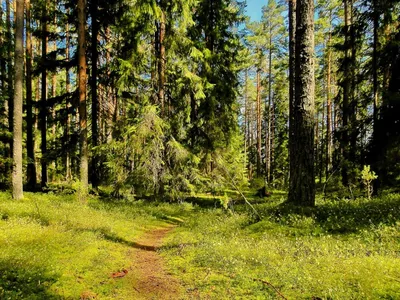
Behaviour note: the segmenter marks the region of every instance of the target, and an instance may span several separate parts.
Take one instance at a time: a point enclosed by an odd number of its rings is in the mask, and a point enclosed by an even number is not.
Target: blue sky
[[[247,0],[246,14],[251,17],[252,22],[253,21],[257,21],[261,19],[262,10],[261,12],[261,10],[262,6],[266,5],[267,1],[265,0]]]

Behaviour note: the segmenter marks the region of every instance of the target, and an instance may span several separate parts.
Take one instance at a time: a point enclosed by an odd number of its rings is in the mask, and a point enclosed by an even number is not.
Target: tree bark
[[[375,136],[377,133],[378,114],[379,96],[378,73],[378,54],[379,38],[378,34],[379,26],[379,17],[378,0],[373,0],[373,57],[373,94],[374,92],[373,99],[374,106],[373,109],[373,135]]]
[[[80,132],[80,174],[81,188],[80,195],[85,196],[88,192],[88,150],[87,127],[86,92],[87,92],[86,85],[87,81],[86,46],[86,19],[85,8],[86,0],[78,0],[78,81],[79,103]]]
[[[51,129],[53,139],[55,140],[56,138],[56,126],[57,128],[56,119],[56,105],[55,103],[52,107],[51,113],[52,117],[52,131]],[[51,83],[51,97],[55,98],[57,95],[57,71],[52,74]],[[52,172],[51,174],[52,176],[50,180],[53,181],[55,180],[57,171],[57,157],[54,157],[52,163]],[[53,40],[52,46],[48,45],[52,52],[57,52],[57,42]],[[56,19],[53,20],[53,25],[56,26]],[[55,60],[57,59],[57,55],[55,55]]]
[[[1,91],[4,96],[6,93],[6,87],[5,83],[6,77],[5,71],[6,73],[6,63],[5,59],[2,54],[2,56],[0,56],[0,71]],[[4,39],[3,30],[0,30],[0,47],[2,50],[4,47],[5,41]],[[0,7],[0,19],[3,20],[3,8],[1,4]],[[4,54],[3,49],[2,52],[0,53]]]
[[[99,137],[98,130],[98,91],[97,87],[98,65],[97,66],[99,56],[98,45],[99,24],[98,19],[98,0],[92,0],[91,12],[92,20],[92,41],[91,45],[92,59],[91,90],[92,102],[92,146],[94,147],[98,146]],[[98,172],[98,158],[95,152],[94,154],[93,152],[92,159],[91,182],[93,187],[97,188],[99,183]]]
[[[11,21],[11,0],[6,0],[6,34],[7,56],[7,86],[8,90],[7,94],[8,104],[8,118],[9,132],[12,133],[13,131],[13,99],[14,95],[13,88],[13,77],[12,54],[12,49],[13,47]],[[10,148],[9,157],[12,157],[13,153],[13,141],[11,138],[10,143]]]
[[[290,174],[290,183],[288,201],[297,205],[304,206],[315,206],[315,200],[314,149],[314,132],[315,128],[314,97],[315,88],[314,77],[314,0],[304,0],[297,3],[296,20],[296,43],[295,47],[296,69],[294,119],[294,124],[291,147],[292,145],[292,158]]]
[[[42,68],[41,91],[40,120],[41,142],[41,151],[42,155],[41,164],[41,187],[43,188],[47,187],[48,178],[47,169],[47,113],[47,105],[46,101],[47,97],[47,73],[46,69],[47,51],[47,0],[45,0],[43,5],[42,16]]]
[[[248,128],[248,85],[247,87],[248,81],[248,70],[246,67],[245,71],[244,94],[244,142],[244,159],[245,157],[244,164],[245,171],[247,168],[248,154],[247,150],[248,144],[248,134],[247,136]]]
[[[33,116],[32,93],[32,58],[33,54],[32,43],[31,18],[31,9],[30,0],[26,0],[26,10],[26,111],[27,133],[27,142],[26,140],[28,161],[27,170],[27,179],[28,185],[33,189],[36,185],[36,167],[35,163],[34,142],[33,130],[34,128]]]
[[[17,0],[16,3],[15,28],[15,88],[13,114],[13,164],[12,187],[12,192],[13,198],[18,200],[23,198],[23,178],[22,165],[23,161],[22,144],[23,136],[22,132],[23,114],[23,88],[24,66],[23,42],[24,28],[24,0]]]
[[[69,143],[70,118],[70,114],[69,111],[70,105],[69,100],[66,100],[66,109],[65,132],[65,143],[68,145]],[[67,146],[66,149],[66,180],[68,181],[72,179],[71,165],[70,148],[71,147]],[[67,20],[66,25],[66,59],[68,63],[70,60],[70,39],[69,24]],[[68,66],[66,69],[66,90],[67,94],[69,94],[71,90],[70,70]],[[69,13],[69,11],[66,12]]]
[[[260,83],[261,72],[260,67],[257,67],[257,119],[257,177],[261,177],[261,163],[262,159],[261,148],[262,130],[261,121],[261,82]]]
[[[294,122],[295,92],[295,52],[296,32],[295,34],[296,26],[296,0],[289,0],[289,170],[293,169],[292,163],[294,163],[294,157],[295,153],[293,152],[295,147],[293,144],[294,140]]]
[[[268,117],[267,142],[267,151],[268,151],[266,156],[267,160],[266,167],[267,165],[266,175],[267,181],[271,182],[272,180],[271,176],[272,156],[273,151],[272,149],[273,133],[272,135],[273,121],[273,110],[272,87],[272,29],[270,23],[269,34],[269,49],[268,70],[269,74],[268,85]]]
[[[349,158],[349,131],[350,99],[351,73],[350,62],[351,58],[350,49],[350,28],[351,24],[350,19],[351,19],[350,15],[349,0],[344,0],[345,26],[345,48],[344,69],[343,92],[342,117],[342,125],[343,129],[341,150],[343,154],[342,177],[342,182],[344,186],[348,186],[349,182],[348,170]]]
[[[327,81],[326,85],[327,101],[327,119],[326,142],[326,149],[327,153],[326,158],[326,176],[328,176],[329,172],[332,167],[332,150],[333,146],[332,129],[332,110],[331,87],[331,65],[332,61],[331,42],[331,31],[329,34],[327,45]]]

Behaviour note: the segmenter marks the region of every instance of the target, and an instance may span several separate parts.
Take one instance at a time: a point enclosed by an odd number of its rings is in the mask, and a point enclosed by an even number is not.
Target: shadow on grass
[[[63,297],[52,294],[48,289],[52,284],[58,280],[58,278],[53,276],[48,275],[47,271],[41,267],[28,265],[22,267],[21,262],[8,261],[0,260],[0,299],[33,299],[44,300],[63,299]]]
[[[107,228],[70,228],[73,230],[77,232],[88,232],[97,234],[102,238],[108,241],[115,243],[121,244],[135,249],[139,249],[141,250],[154,252],[158,250],[160,248],[158,247],[148,245],[144,245],[136,242],[127,240],[113,233]]]
[[[330,234],[347,234],[359,232],[362,229],[375,227],[382,224],[387,225],[393,225],[400,220],[400,195],[393,196],[380,199],[349,201],[343,201],[331,202],[313,207],[299,207],[286,203],[281,204],[277,206],[267,207],[263,209],[263,215],[267,216],[273,221],[280,223],[291,215],[296,215],[313,218],[315,222],[326,232]]]
[[[122,244],[127,246],[133,248],[146,251],[154,252],[158,250],[160,248],[153,246],[145,245],[132,241],[128,241],[114,234],[106,233],[102,233],[102,234],[104,238],[105,239],[112,242]]]

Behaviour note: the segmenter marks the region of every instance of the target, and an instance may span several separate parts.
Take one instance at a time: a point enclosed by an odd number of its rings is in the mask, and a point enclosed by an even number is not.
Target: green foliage
[[[132,299],[132,285],[140,279],[136,273],[130,270],[135,258],[131,254],[135,246],[133,242],[148,229],[166,224],[159,219],[164,219],[174,223],[173,218],[178,216],[191,209],[190,205],[172,207],[165,205],[145,206],[143,202],[127,203],[120,202],[104,203],[92,197],[87,199],[87,205],[83,205],[75,200],[74,195],[64,196],[25,193],[25,201],[13,201],[8,194],[0,193],[0,299],[81,299],[84,292],[90,292],[100,299]],[[124,268],[129,269],[127,276],[119,280],[110,278],[110,274]]]
[[[359,299],[398,298],[400,287],[398,280],[400,264],[396,258],[399,247],[400,213],[399,208],[400,195],[393,195],[372,201],[364,200],[319,203],[316,208],[304,208],[280,206],[282,193],[276,191],[268,202],[257,206],[264,216],[262,221],[254,223],[247,214],[228,215],[221,210],[194,210],[186,221],[169,239],[163,254],[177,276],[181,277],[187,286],[192,296],[203,298],[231,299],[236,298],[259,299],[278,299],[276,291],[269,285],[261,282],[261,280],[272,285],[288,299],[309,299],[313,298],[330,299]],[[236,205],[236,211],[242,211],[241,205]]]
[[[373,192],[373,187],[372,183],[375,179],[379,178],[378,177],[373,170],[372,172],[369,165],[364,165],[364,167],[362,171],[361,172],[361,178],[365,187],[368,199],[370,199]]]

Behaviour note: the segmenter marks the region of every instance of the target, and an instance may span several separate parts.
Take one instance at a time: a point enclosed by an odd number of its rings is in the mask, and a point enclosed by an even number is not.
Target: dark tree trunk
[[[294,163],[294,154],[293,149],[295,148],[293,144],[294,140],[293,136],[294,134],[294,115],[295,99],[294,101],[295,93],[295,46],[296,38],[295,40],[296,20],[296,0],[289,0],[289,165],[290,163],[289,170],[293,169],[292,163]]]
[[[332,110],[331,87],[331,65],[332,61],[331,42],[331,33],[330,31],[327,46],[328,51],[327,58],[327,80],[326,84],[327,102],[327,119],[326,142],[326,152],[327,150],[326,159],[326,176],[328,176],[329,172],[332,167],[332,150],[333,146],[332,129]]]
[[[349,0],[344,0],[345,26],[345,51],[344,66],[343,70],[344,74],[343,83],[343,93],[342,116],[342,143],[341,148],[343,156],[342,171],[342,182],[345,187],[349,185],[349,146],[349,128],[350,104],[351,72],[351,68],[350,64],[351,60],[350,46],[351,42],[350,22],[351,18],[350,16],[351,12],[351,5],[349,4]]]
[[[47,187],[48,180],[47,167],[47,110],[47,105],[46,101],[47,95],[47,73],[46,69],[47,51],[47,0],[43,4],[42,18],[41,23],[42,21],[42,66],[41,93],[40,114],[39,118],[40,120],[41,142],[41,151],[42,155],[41,164],[41,187],[43,188]]]
[[[33,132],[34,130],[32,96],[32,58],[33,54],[32,43],[31,20],[30,0],[26,0],[26,111],[27,133],[27,142],[26,140],[27,150],[28,163],[27,170],[27,180],[29,188],[34,188],[36,185],[36,170],[34,150],[34,139]]]
[[[98,139],[99,141],[98,132],[98,97],[97,86],[98,66],[97,66],[99,54],[98,49],[98,35],[99,31],[98,12],[98,0],[92,0],[91,12],[92,20],[92,41],[91,45],[92,59],[92,68],[91,85],[92,107],[92,146],[94,147],[98,146]],[[99,183],[98,172],[98,158],[95,152],[92,156],[91,182],[94,188],[97,188]]]
[[[66,180],[68,181],[72,179],[71,164],[71,160],[70,151],[71,153],[69,142],[69,138],[70,122],[71,122],[69,110],[70,106],[69,100],[66,100],[66,111],[67,109],[65,124],[64,123],[65,128],[65,132],[64,132],[66,145],[68,145],[66,148]],[[66,59],[69,63],[70,57],[70,39],[69,24],[67,21],[66,26]],[[69,94],[71,90],[70,69],[67,66],[66,73],[66,92]],[[67,11],[68,15],[69,11]]]
[[[12,39],[11,18],[11,0],[6,0],[6,34],[7,56],[7,84],[8,92],[7,90],[8,108],[8,118],[9,132],[12,133],[13,131],[13,98],[14,94],[13,87],[13,77],[12,54],[13,43]],[[10,143],[10,148],[9,157],[12,157],[13,149],[13,141],[11,138]]]
[[[374,97],[373,101],[374,105],[373,118],[373,125],[374,137],[377,133],[378,111],[379,100],[378,71],[378,50],[379,38],[378,34],[379,26],[379,19],[378,0],[374,0],[373,3],[373,60],[373,89]]]
[[[315,206],[315,186],[314,163],[314,132],[315,128],[314,99],[315,86],[314,79],[314,0],[305,0],[297,3],[296,20],[296,44],[295,48],[296,58],[296,69],[294,117],[294,122],[293,135],[289,137],[292,139],[291,148],[292,153],[291,158],[295,161],[291,161],[290,182],[288,201],[297,205],[304,206]]]

